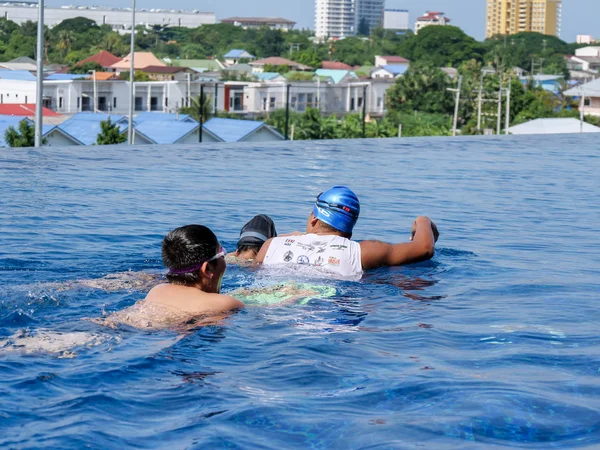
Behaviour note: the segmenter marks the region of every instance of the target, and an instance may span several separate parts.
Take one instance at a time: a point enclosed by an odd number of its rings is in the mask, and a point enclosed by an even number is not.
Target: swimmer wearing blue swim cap
[[[358,242],[351,240],[353,231],[360,214],[360,203],[356,194],[346,186],[335,186],[318,195],[314,204],[306,226],[306,232],[269,239],[263,246],[256,258],[256,262],[266,265],[293,265],[310,266],[319,271],[324,271],[345,279],[359,279],[364,271],[385,266],[396,266],[409,264],[430,259],[434,256],[436,242],[439,234],[435,225],[430,219],[424,216],[417,217],[413,224],[411,240],[408,242],[393,244],[373,240]]]

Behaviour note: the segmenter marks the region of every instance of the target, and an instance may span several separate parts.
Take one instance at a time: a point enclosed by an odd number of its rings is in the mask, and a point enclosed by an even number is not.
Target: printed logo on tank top
[[[288,252],[284,254],[284,262],[290,262],[292,261],[294,257],[294,253],[290,251],[288,251]]]
[[[334,266],[336,267],[340,265],[341,261],[339,258],[336,258],[332,256],[328,258],[328,265]]]
[[[348,246],[346,245],[342,245],[337,244],[333,245],[328,246],[333,250],[339,251],[343,251],[348,249]]]
[[[302,255],[298,257],[297,262],[298,264],[305,265],[310,265],[310,261],[308,257],[304,255]]]

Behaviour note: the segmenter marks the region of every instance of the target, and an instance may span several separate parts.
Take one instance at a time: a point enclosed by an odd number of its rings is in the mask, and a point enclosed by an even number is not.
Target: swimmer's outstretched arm
[[[364,241],[360,243],[361,249],[361,258],[363,270],[367,270],[387,266],[397,266],[409,264],[427,260],[432,258],[435,252],[435,243],[439,234],[435,225],[429,218],[422,216],[416,219],[413,226],[413,233],[411,242],[395,244],[390,244],[379,241]]]

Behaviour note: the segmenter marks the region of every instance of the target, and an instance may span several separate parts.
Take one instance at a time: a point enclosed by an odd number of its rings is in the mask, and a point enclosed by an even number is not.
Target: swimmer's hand
[[[437,242],[439,238],[439,232],[437,227],[434,222],[430,220],[431,224],[431,226],[434,238],[434,242]],[[413,223],[410,241],[413,241],[417,228],[417,222],[416,219],[414,223]]]

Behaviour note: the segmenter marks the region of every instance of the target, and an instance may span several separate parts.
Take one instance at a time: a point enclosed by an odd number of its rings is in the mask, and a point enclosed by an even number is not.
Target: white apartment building
[[[407,30],[410,28],[409,19],[409,11],[400,9],[385,9],[384,14],[383,28],[387,30]]]
[[[415,23],[415,35],[423,28],[429,26],[441,26],[448,25],[452,20],[444,15],[446,14],[442,12],[434,12],[428,11],[422,16],[417,19]]]
[[[315,0],[315,33],[318,38],[342,38],[356,35],[360,23],[364,20],[370,29],[377,27],[382,26],[385,4],[385,0]]]
[[[109,25],[116,30],[131,29],[131,8],[114,8],[87,6],[63,6],[61,7],[45,7],[44,14],[45,25],[52,27],[67,19],[78,17],[83,17],[93,20],[99,25]],[[189,11],[170,9],[136,9],[136,25],[148,26],[153,25],[159,25],[195,28],[205,24],[216,24],[216,14],[211,12]],[[38,18],[37,2],[26,2],[11,0],[1,0],[0,5],[0,16],[20,24],[29,21],[37,22]]]

